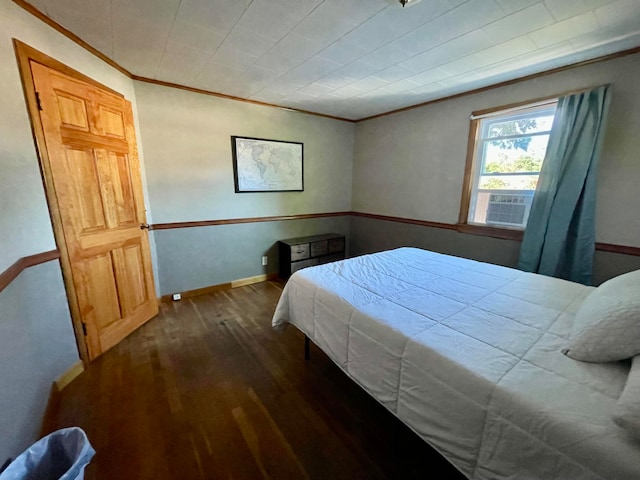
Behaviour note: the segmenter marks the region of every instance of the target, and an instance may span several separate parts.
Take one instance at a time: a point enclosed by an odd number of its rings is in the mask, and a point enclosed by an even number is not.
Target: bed
[[[569,358],[561,352],[568,342],[576,311],[594,288],[562,280],[414,248],[400,248],[297,271],[286,284],[273,316],[273,327],[280,330],[292,323],[322,349],[346,374],[452,463],[464,476],[474,479],[640,479],[640,441],[612,421],[612,413],[627,381],[631,361],[588,363]]]

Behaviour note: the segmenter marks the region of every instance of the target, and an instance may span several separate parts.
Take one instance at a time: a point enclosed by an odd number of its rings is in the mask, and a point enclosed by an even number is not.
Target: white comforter
[[[280,329],[289,322],[305,333],[353,379],[443,455],[467,477],[477,479],[604,479],[609,480],[640,479],[640,445],[612,422],[611,413],[624,386],[629,366],[623,363],[591,364],[571,360],[559,352],[566,343],[575,312],[592,287],[493,265],[412,248],[402,248],[302,270],[294,274],[287,283],[273,317],[273,326]]]

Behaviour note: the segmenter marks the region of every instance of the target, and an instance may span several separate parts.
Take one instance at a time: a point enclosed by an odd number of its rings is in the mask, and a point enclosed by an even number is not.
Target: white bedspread
[[[273,327],[281,328],[288,323],[295,325],[328,354],[349,376],[447,458],[467,477],[477,479],[601,479],[611,480],[640,479],[640,445],[612,422],[611,413],[625,383],[629,367],[626,363],[590,364],[569,359],[559,352],[566,343],[575,312],[592,287],[507,268],[412,248],[402,248],[306,269],[295,273],[286,285],[273,317]]]

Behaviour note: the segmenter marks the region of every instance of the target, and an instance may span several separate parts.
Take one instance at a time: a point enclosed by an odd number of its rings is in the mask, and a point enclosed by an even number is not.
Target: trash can
[[[0,480],[83,480],[85,467],[89,463],[95,452],[91,446],[85,433],[81,428],[72,427],[56,431],[44,437],[32,445],[15,459],[0,475]]]

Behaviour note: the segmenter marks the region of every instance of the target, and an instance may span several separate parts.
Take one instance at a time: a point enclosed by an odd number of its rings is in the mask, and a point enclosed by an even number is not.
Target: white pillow
[[[562,352],[569,357],[578,360],[592,362],[604,362],[621,360],[630,358],[640,354],[640,269],[608,280],[590,293],[580,307],[574,319],[569,344]]]
[[[640,438],[640,356],[634,356],[625,387],[617,402],[613,415],[613,421],[633,435]]]

